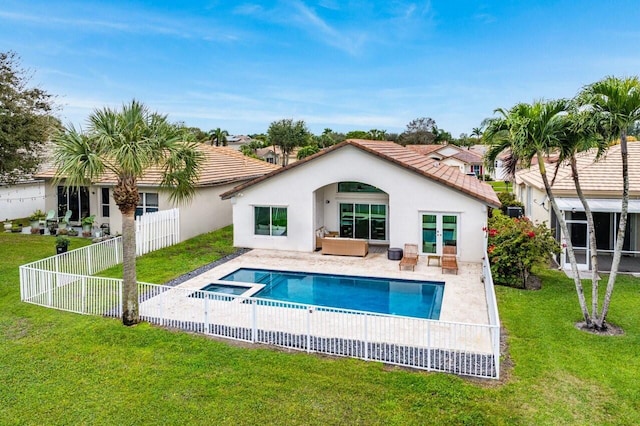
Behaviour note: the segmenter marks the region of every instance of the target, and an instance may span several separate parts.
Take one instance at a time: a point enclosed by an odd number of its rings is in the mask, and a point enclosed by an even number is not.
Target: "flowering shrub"
[[[517,218],[511,218],[503,214],[498,210],[493,210],[493,217],[489,219],[488,227],[484,229],[488,236],[488,252],[493,277],[495,284],[524,288],[531,274],[531,270],[534,265],[546,261],[551,253],[560,253],[560,246],[554,239],[550,229],[545,224],[535,225],[527,217]]]

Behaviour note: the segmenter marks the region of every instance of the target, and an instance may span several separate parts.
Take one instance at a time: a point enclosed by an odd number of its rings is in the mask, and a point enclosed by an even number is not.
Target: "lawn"
[[[639,279],[621,277],[614,293],[610,320],[625,329],[625,335],[612,337],[593,336],[575,329],[573,324],[580,319],[573,283],[557,271],[542,271],[543,289],[534,293],[498,287],[499,308],[508,337],[509,367],[502,382],[472,380],[450,375],[406,370],[345,358],[333,358],[230,343],[144,325],[125,328],[116,320],[65,313],[19,302],[18,265],[53,254],[53,239],[48,237],[0,234],[3,255],[0,267],[0,424],[402,424],[640,424],[640,310]],[[139,259],[140,280],[156,282],[177,276],[185,270],[210,261],[229,251],[230,228]]]
[[[508,192],[506,191],[512,192],[513,190],[513,183],[508,184],[504,181],[492,181],[488,182],[493,188],[496,193],[503,192]]]

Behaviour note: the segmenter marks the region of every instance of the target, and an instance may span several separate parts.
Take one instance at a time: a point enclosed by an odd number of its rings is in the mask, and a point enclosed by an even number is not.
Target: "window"
[[[340,236],[343,237],[364,239],[371,240],[386,240],[386,225],[387,213],[386,215],[387,206],[382,204],[354,203],[340,203]]]
[[[375,193],[383,193],[385,192],[374,186],[358,182],[338,182],[338,192],[344,192],[352,193],[356,192]]]
[[[287,236],[287,207],[256,206],[254,209],[254,231],[255,235]]]
[[[102,217],[106,217],[105,218],[110,216],[109,194],[109,189],[107,188],[101,188],[101,197],[102,213]]]
[[[472,165],[471,168],[472,174],[473,172],[476,176],[480,176],[482,173],[482,166],[480,165]]]
[[[158,193],[139,193],[139,204],[136,209],[135,216],[140,216],[146,213],[156,212],[159,210]]]

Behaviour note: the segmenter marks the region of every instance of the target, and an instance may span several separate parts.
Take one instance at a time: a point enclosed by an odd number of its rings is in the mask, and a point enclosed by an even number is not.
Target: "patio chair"
[[[67,210],[63,218],[59,220],[63,223],[69,224],[70,219],[72,215],[72,210]]]
[[[50,222],[57,222],[57,219],[55,214],[55,210],[49,210],[44,220],[39,220],[39,224],[44,227],[48,227]]]
[[[417,244],[405,244],[403,256],[399,264],[399,269],[401,270],[405,267],[410,267],[413,272],[418,260],[418,248]]]
[[[442,273],[446,270],[453,270],[457,275],[458,269],[456,250],[456,246],[446,246],[446,244],[443,248],[442,259],[441,257]]]

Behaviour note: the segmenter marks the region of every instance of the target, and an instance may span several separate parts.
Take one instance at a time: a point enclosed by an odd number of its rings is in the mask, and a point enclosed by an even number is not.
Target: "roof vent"
[[[440,162],[436,161],[433,163],[433,167],[435,168],[439,167],[439,163]]]

